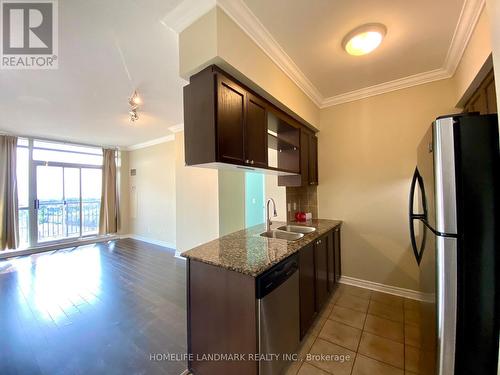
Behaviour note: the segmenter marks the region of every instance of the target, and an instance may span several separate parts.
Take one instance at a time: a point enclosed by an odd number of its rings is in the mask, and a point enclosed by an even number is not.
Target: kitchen
[[[408,305],[425,297],[418,292],[418,276],[412,277],[419,268],[418,233],[428,235],[426,229],[410,227],[418,236],[398,260],[397,270],[379,259],[384,245],[383,254],[400,254],[396,243],[379,242],[391,221],[396,221],[391,236],[405,235],[401,242],[408,244],[408,198],[410,177],[400,178],[415,168],[415,151],[425,129],[440,115],[460,112],[453,101],[459,102],[471,112],[478,111],[471,104],[474,100],[460,98],[456,91],[462,77],[417,85],[376,96],[368,94],[369,99],[348,99],[346,104],[332,106],[320,112],[319,131],[311,137],[318,129],[292,111],[261,87],[271,85],[247,62],[238,60],[233,45],[249,50],[252,42],[236,31],[237,27],[222,9],[181,33],[181,63],[184,41],[187,47],[208,22],[214,22],[218,37],[217,56],[209,61],[210,65],[192,76],[184,94],[186,161],[187,165],[256,171],[268,168],[267,173],[278,173],[278,185],[286,185],[286,218],[290,225],[263,226],[232,233],[183,253],[188,259],[188,353],[245,352],[273,353],[281,347],[282,353],[294,352],[297,340],[289,333],[292,327],[298,328],[299,340],[304,338],[316,317],[325,314],[324,304],[337,285],[348,284],[406,298]],[[437,370],[423,359],[426,355],[421,346],[403,345],[402,361],[388,359],[369,350],[368,338],[357,338],[357,344],[350,348],[382,363],[417,373],[430,373]],[[259,362],[206,362],[193,360],[188,367],[195,373],[239,372],[248,373],[280,373],[287,364]],[[292,207],[299,202],[308,207],[317,207],[314,218],[301,226]],[[476,87],[491,84],[491,63],[486,56],[479,75],[474,77]],[[335,370],[323,361],[305,361],[314,365],[309,371],[363,371],[360,365]],[[268,308],[264,301],[268,294],[260,288],[262,283],[277,284],[276,305]],[[359,222],[357,229],[368,230],[373,256],[367,251],[367,242],[360,242],[350,217]],[[281,271],[292,275],[295,268],[299,270],[299,280],[293,288],[279,277]],[[294,143],[293,128],[274,126],[276,113],[281,123],[296,124],[299,142]],[[287,251],[280,254],[274,247],[280,237],[288,240]],[[428,326],[418,312],[403,309],[409,317],[415,315],[419,326]],[[453,373],[446,360],[439,360],[440,373]],[[273,201],[267,200],[266,223],[272,221]],[[470,58],[466,52],[457,72],[462,75]],[[373,187],[384,190],[379,203],[373,201]],[[291,297],[286,301],[281,295],[300,295],[299,301],[291,305]],[[392,174],[397,180],[395,186],[383,185]],[[314,230],[296,241],[291,234]],[[346,198],[347,177],[354,200]],[[415,330],[404,320],[406,336]],[[467,372],[467,359],[456,370]],[[364,249],[363,260],[351,253]],[[288,322],[275,323],[286,312]],[[270,237],[259,247],[258,236]],[[325,212],[335,222],[321,221]],[[211,289],[202,281],[208,279],[215,281]],[[278,139],[278,158],[270,156],[276,152],[275,138]],[[277,280],[268,280],[268,272],[276,274]],[[295,170],[301,172],[300,177],[287,175]],[[368,316],[381,316],[369,308]],[[490,274],[487,265],[482,265],[484,274]],[[256,278],[245,283],[245,274]],[[414,103],[419,103],[419,111],[415,114]],[[283,342],[276,339],[288,332]],[[234,66],[244,67],[246,75]],[[207,306],[207,299],[218,303]],[[397,346],[392,351],[397,354],[401,349]],[[289,369],[292,373],[298,369],[292,365]],[[388,104],[395,112],[387,113]],[[206,318],[213,324],[205,327]],[[495,341],[482,337],[492,345]],[[308,108],[301,108],[304,117]],[[308,259],[314,266],[307,268]],[[391,351],[389,342],[384,350]],[[332,120],[330,126],[321,125]],[[238,307],[230,307],[237,300]],[[291,306],[298,306],[298,314]],[[272,18],[259,14],[265,20]],[[226,276],[224,269],[232,271]],[[335,216],[330,216],[334,206]]]
[[[0,353],[0,373],[27,373],[264,374],[334,375],[497,374],[499,353],[498,200],[500,190],[497,103],[500,97],[500,33],[498,0],[455,0],[396,3],[389,1],[190,0],[152,1],[61,2],[45,0],[53,6],[54,55],[59,53],[55,68],[0,69],[4,115],[0,128],[0,297],[0,329],[7,344]],[[2,11],[17,13],[16,0],[1,0]],[[45,41],[42,31],[33,28],[32,34]],[[97,60],[88,62],[81,51]],[[45,7],[31,4],[43,14]]]

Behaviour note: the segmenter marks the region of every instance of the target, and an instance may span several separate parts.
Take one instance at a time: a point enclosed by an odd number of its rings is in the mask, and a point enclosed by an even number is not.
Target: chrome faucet
[[[269,198],[266,203],[266,231],[269,232],[272,224],[269,213],[269,207],[271,201],[273,204],[273,217],[277,217],[276,204],[273,198]]]

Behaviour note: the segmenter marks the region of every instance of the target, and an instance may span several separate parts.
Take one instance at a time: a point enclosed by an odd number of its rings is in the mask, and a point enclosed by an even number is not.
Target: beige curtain
[[[0,250],[11,249],[17,248],[19,240],[18,215],[18,202],[17,183],[16,170],[17,148],[17,137],[0,135]]]
[[[100,213],[99,232],[100,235],[116,233],[118,230],[118,205],[117,182],[116,155],[116,150],[108,149],[103,149],[103,162],[102,185],[102,189]]]

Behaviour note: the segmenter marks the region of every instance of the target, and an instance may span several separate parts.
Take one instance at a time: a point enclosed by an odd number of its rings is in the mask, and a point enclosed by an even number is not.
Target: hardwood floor
[[[185,262],[174,257],[173,251],[162,247],[130,239],[107,242],[0,261],[0,374],[181,374],[187,367],[185,361],[150,360],[150,355],[158,353],[169,353],[182,354],[186,352],[186,341]]]

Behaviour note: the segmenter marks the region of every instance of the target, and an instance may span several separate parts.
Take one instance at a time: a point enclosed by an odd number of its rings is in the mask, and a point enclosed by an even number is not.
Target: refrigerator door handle
[[[425,248],[427,229],[425,223],[427,219],[427,208],[424,185],[423,180],[417,168],[415,169],[410,188],[409,205],[409,219],[410,239],[412,248],[418,265],[420,265],[421,260],[423,255],[423,251]],[[419,214],[414,213],[414,200],[415,190],[417,186],[417,182],[422,196],[422,201],[423,213]],[[416,240],[414,226],[414,220],[419,220],[423,221],[423,234],[422,241],[419,248],[417,245]]]
[[[410,188],[409,205],[410,219],[420,219],[427,222],[428,215],[426,198],[424,184],[423,179],[420,174],[416,167],[414,173],[412,180]],[[414,213],[413,208],[414,210],[414,196],[415,190],[417,186],[417,182],[421,193],[422,199],[422,203],[423,213],[419,214]]]

